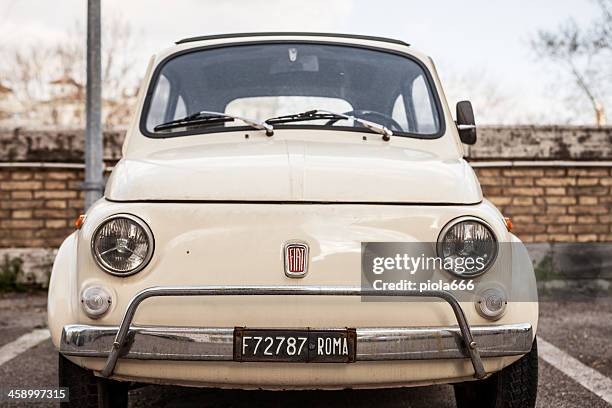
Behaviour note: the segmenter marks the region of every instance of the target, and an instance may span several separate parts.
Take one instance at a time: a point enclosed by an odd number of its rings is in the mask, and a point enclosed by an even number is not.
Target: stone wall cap
[[[466,155],[470,160],[479,161],[508,160],[539,160],[607,161],[612,160],[612,126],[526,125],[487,125],[478,127],[478,143],[473,146],[466,146]],[[0,128],[0,162],[84,162],[84,128],[25,127],[23,128]],[[103,129],[104,137],[104,159],[111,162],[121,159],[121,148],[127,127]]]

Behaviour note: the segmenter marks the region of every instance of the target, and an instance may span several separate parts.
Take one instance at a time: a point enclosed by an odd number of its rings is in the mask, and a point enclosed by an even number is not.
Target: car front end
[[[483,197],[473,170],[464,160],[459,128],[454,124],[431,60],[404,44],[374,38],[289,34],[204,38],[182,43],[152,59],[139,100],[139,112],[126,137],[124,157],[114,169],[103,198],[89,209],[81,225],[61,246],[54,265],[49,292],[49,324],[54,344],[64,358],[99,377],[122,381],[249,389],[318,389],[394,387],[482,380],[517,362],[532,350],[539,319],[534,272],[526,252],[497,209]],[[486,267],[474,276],[437,269],[423,290],[379,290],[364,279],[364,243],[421,243],[439,256],[447,240],[464,248],[494,248]],[[462,296],[432,284],[438,281],[476,284]],[[497,289],[477,289],[500,276]],[[298,100],[303,113],[290,115]],[[386,64],[369,63],[374,56]]]

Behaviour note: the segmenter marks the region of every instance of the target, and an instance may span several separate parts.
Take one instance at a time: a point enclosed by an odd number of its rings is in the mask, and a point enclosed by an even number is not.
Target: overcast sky
[[[444,83],[450,83],[448,87],[453,98],[479,98],[473,92],[483,92],[479,84],[457,86],[458,78],[467,78],[472,81],[486,83],[511,102],[508,117],[523,120],[549,120],[565,110],[563,98],[559,98],[556,73],[549,66],[539,63],[529,47],[529,40],[538,29],[553,28],[571,16],[584,25],[596,16],[596,7],[591,0],[522,0],[506,1],[484,0],[446,1],[424,0],[419,1],[361,0],[212,0],[102,0],[104,17],[114,14],[130,20],[141,41],[138,56],[139,72],[143,72],[150,55],[183,37],[216,33],[255,31],[311,31],[342,32],[386,36],[401,39],[432,56]],[[35,43],[56,41],[63,38],[76,21],[85,22],[87,1],[83,0],[0,0],[0,47],[10,48],[26,42]],[[475,106],[476,114],[486,118],[486,106]]]

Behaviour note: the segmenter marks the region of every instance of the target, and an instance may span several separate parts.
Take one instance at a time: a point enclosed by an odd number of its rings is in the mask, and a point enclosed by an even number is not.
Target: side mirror
[[[477,135],[474,114],[471,102],[467,101],[459,101],[456,106],[456,123],[461,141],[465,144],[472,145],[476,143]]]

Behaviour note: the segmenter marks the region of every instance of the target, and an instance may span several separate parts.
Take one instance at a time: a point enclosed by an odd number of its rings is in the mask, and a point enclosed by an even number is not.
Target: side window
[[[179,94],[175,110],[173,117],[173,120],[178,119],[185,118],[183,117],[187,116],[187,111],[185,102],[182,96],[180,95]]]
[[[403,95],[399,94],[394,103],[392,113],[392,118],[402,126],[402,129],[409,129],[406,109]]]
[[[170,94],[170,83],[165,75],[161,75],[156,86],[150,105],[147,120],[147,129],[152,130],[155,126],[164,122],[165,112],[168,105]]]
[[[157,125],[166,122],[166,117],[170,115],[170,120],[182,118],[187,116],[187,109],[185,101],[182,95],[176,96],[176,89],[171,89],[171,85],[166,76],[162,75],[159,78],[153,97],[150,104],[149,113],[147,119],[147,129],[151,130]],[[175,105],[170,99],[177,98]],[[165,112],[173,108],[175,112]]]
[[[431,97],[424,77],[420,75],[413,81],[412,88],[412,100],[414,108],[414,113],[416,121],[416,132],[426,134],[432,134],[436,132],[439,127],[435,121],[436,115],[433,110]]]

